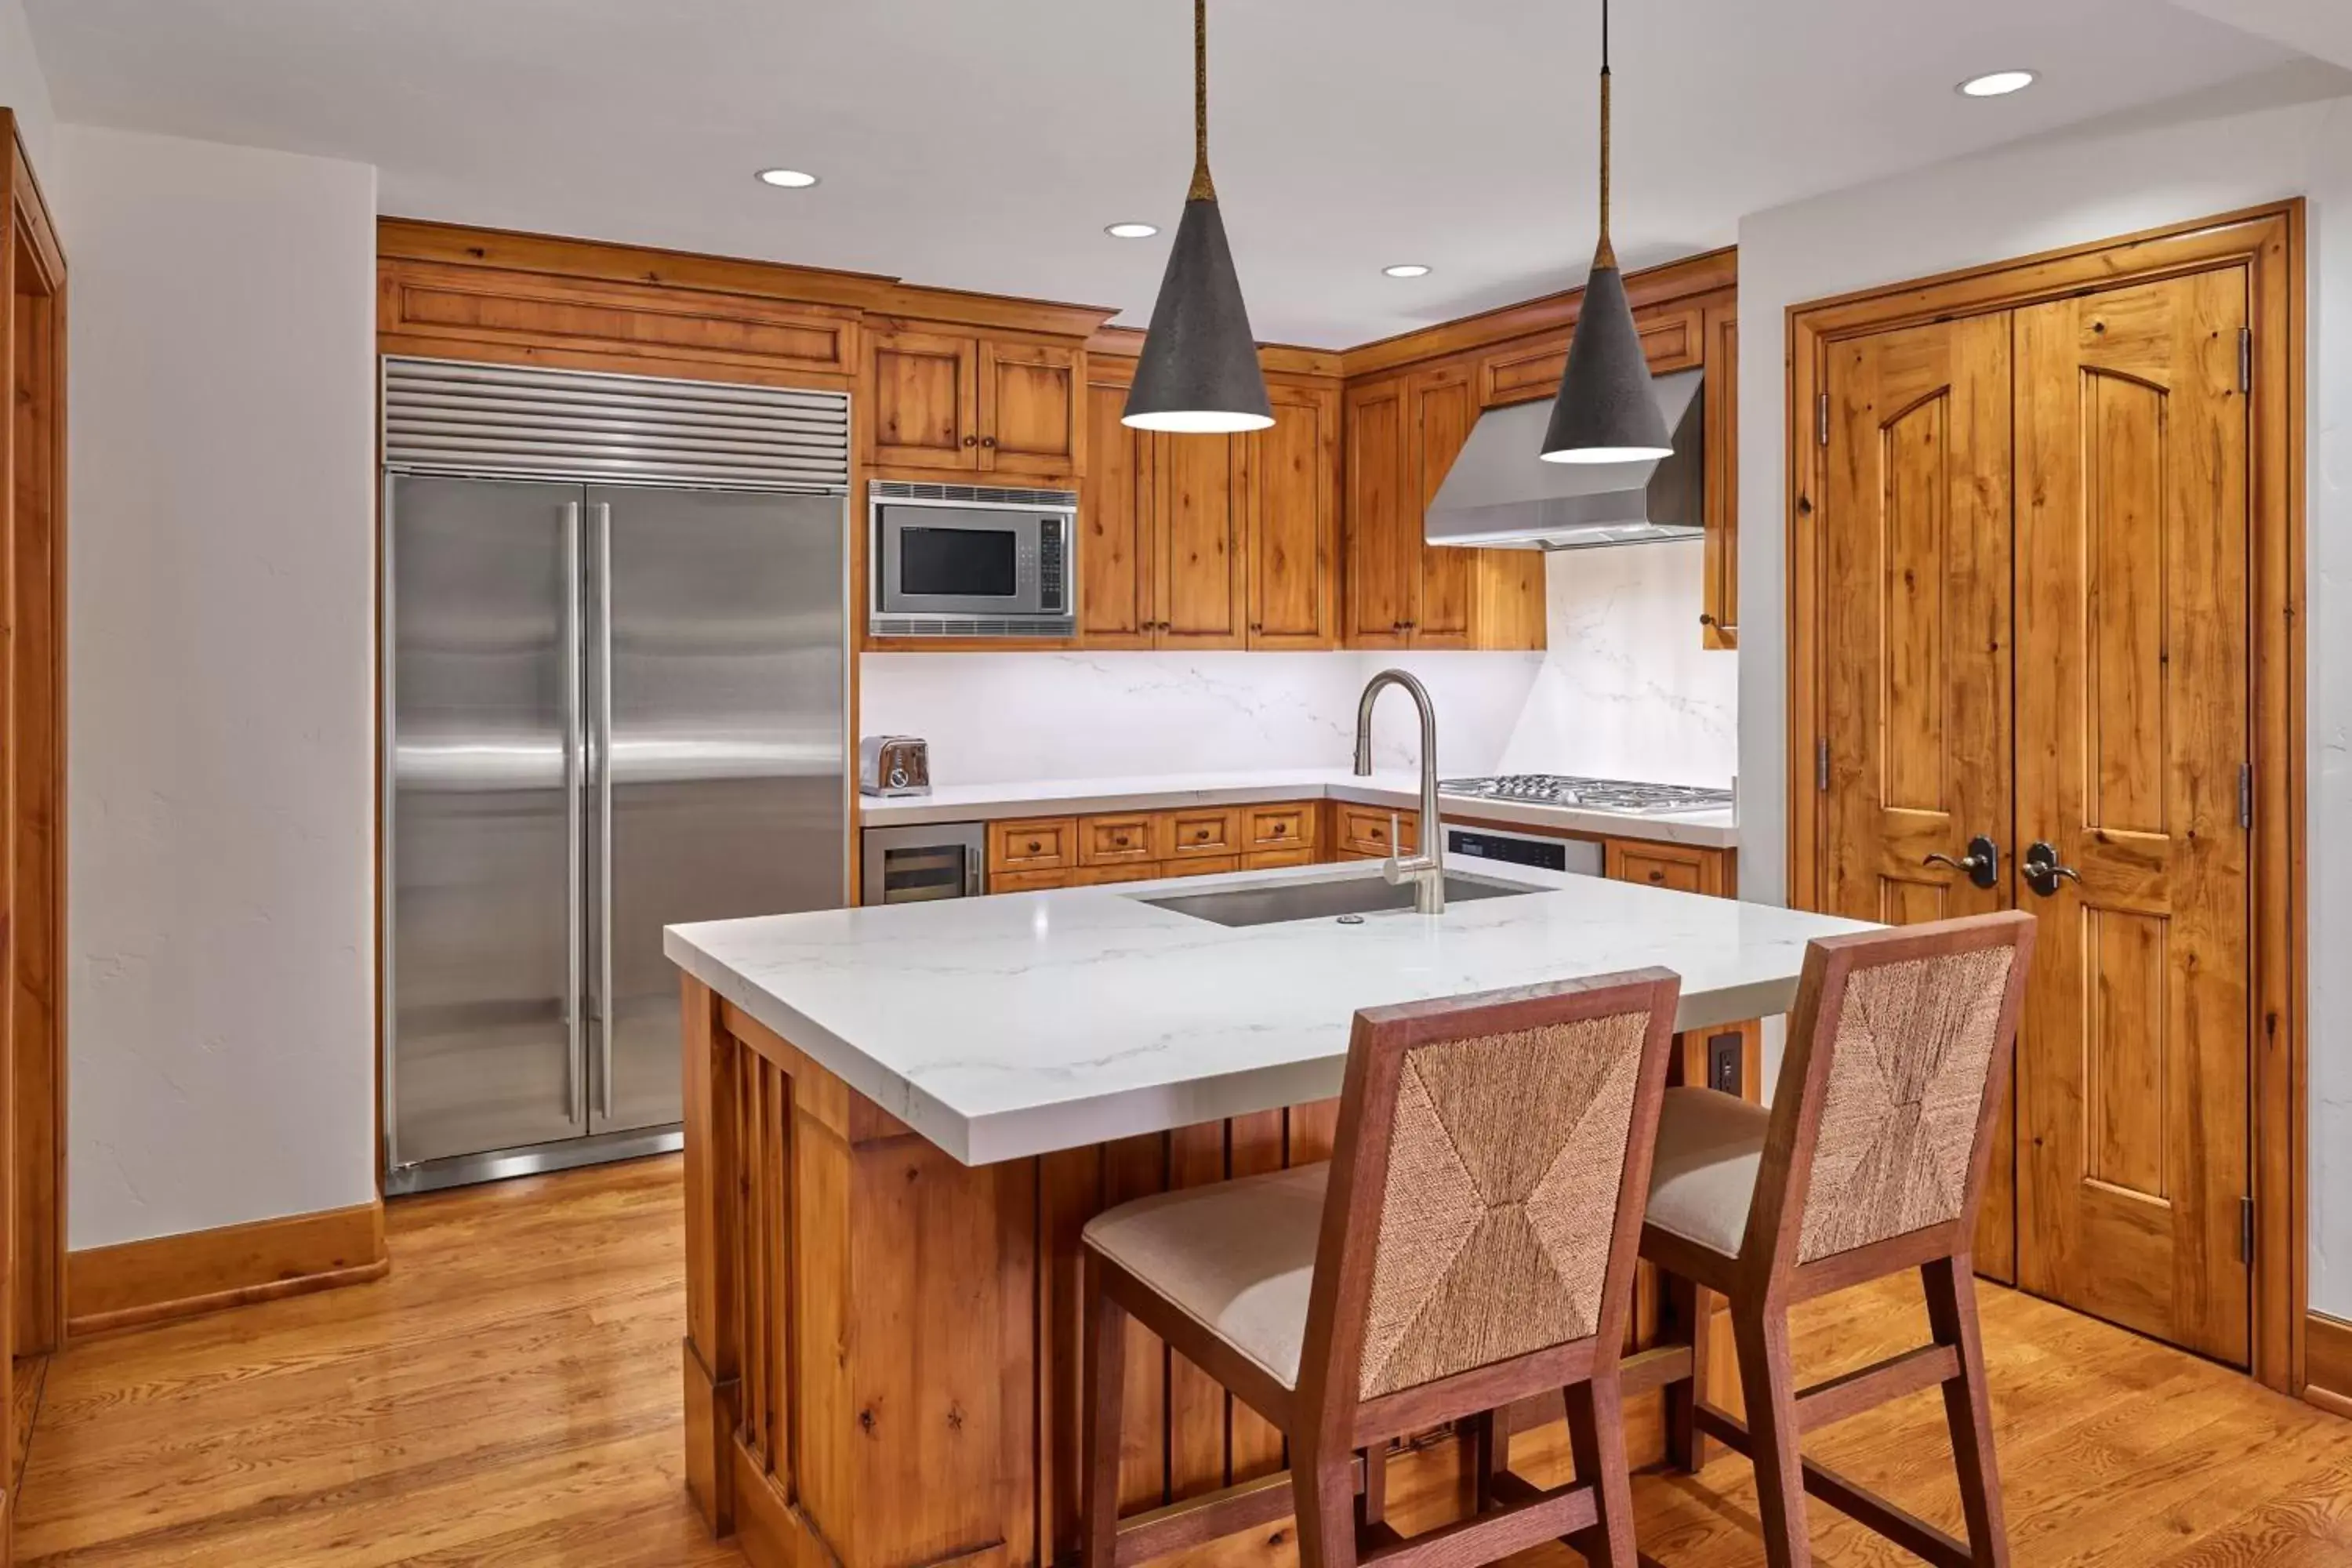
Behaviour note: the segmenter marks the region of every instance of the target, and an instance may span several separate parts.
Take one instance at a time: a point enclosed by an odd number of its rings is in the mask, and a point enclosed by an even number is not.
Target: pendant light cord
[[[1601,0],[1601,64],[1600,80],[1601,127],[1600,137],[1600,229],[1594,266],[1614,268],[1617,265],[1611,231],[1612,180],[1612,79],[1609,41],[1610,0]]]
[[[1195,69],[1194,75],[1196,162],[1187,196],[1187,201],[1216,199],[1210,173],[1207,150],[1208,134],[1205,0],[1194,0],[1195,19],[1194,35]]]

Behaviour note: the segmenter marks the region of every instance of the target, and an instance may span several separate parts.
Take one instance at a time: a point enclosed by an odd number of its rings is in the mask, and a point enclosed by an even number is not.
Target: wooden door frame
[[[1813,500],[1825,480],[1814,419],[1832,344],[1854,337],[2241,264],[2249,270],[2253,349],[2250,448],[2252,722],[2255,795],[2252,850],[2250,1133],[2256,1238],[2252,1277],[2251,1373],[2266,1385],[2294,1394],[2305,1384],[2306,1218],[2306,954],[2305,595],[2305,202],[2299,198],[2207,219],[1791,306],[1788,312],[1789,903],[1795,908],[1818,908],[1822,848],[1814,762],[1821,714],[1820,549]]]

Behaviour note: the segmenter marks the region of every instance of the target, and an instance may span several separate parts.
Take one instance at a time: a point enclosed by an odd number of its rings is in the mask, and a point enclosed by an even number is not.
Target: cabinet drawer
[[[1318,840],[1318,807],[1315,802],[1301,802],[1244,807],[1244,846],[1247,850],[1286,849],[1302,846],[1312,847]]]
[[[1073,888],[1133,882],[1149,879],[1160,874],[1155,864],[1146,861],[1139,863],[1118,862],[1090,866],[1082,865],[1064,874],[1066,885]]]
[[[1203,807],[1161,812],[1156,819],[1158,858],[1163,861],[1206,857],[1232,857],[1239,851],[1240,811],[1232,807]]]
[[[1418,826],[1415,815],[1375,807],[1342,805],[1338,811],[1338,836],[1340,846],[1360,855],[1387,856],[1398,852],[1410,854],[1418,850]],[[1402,843],[1391,844],[1391,816],[1395,818]]]
[[[989,826],[989,868],[992,878],[1002,872],[1063,868],[1076,864],[1077,823],[1073,817],[994,821]]]
[[[1245,868],[1253,870],[1305,866],[1316,863],[1316,852],[1310,846],[1298,847],[1253,850],[1244,856]]]
[[[1022,892],[1066,888],[1071,885],[1075,872],[1057,869],[992,872],[989,879],[988,891],[992,894]]]
[[[1609,879],[1717,896],[1723,892],[1721,851],[1639,841],[1611,840],[1606,845],[1605,868]]]
[[[1177,878],[1203,876],[1238,871],[1243,868],[1243,857],[1234,854],[1216,855],[1202,854],[1192,858],[1163,862],[1153,869],[1152,875],[1160,878]]]
[[[1153,816],[1146,812],[1088,816],[1078,820],[1076,847],[1080,865],[1093,867],[1150,862],[1155,857]]]

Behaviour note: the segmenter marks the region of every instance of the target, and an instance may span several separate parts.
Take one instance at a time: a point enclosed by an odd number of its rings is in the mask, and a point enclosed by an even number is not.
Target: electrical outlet
[[[1738,1033],[1724,1033],[1710,1037],[1707,1042],[1707,1086],[1717,1091],[1738,1097],[1743,1093],[1742,1075],[1743,1037]]]

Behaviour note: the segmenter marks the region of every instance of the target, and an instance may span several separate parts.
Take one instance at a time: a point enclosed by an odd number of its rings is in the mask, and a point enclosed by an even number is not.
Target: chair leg
[[[1970,1260],[1963,1257],[1931,1261],[1922,1270],[1932,1335],[1937,1343],[1958,1349],[1959,1373],[1941,1385],[1972,1559],[1978,1568],[2007,1568],[2010,1560]]]
[[[1596,1523],[1570,1541],[1594,1568],[1638,1568],[1629,1468],[1624,1438],[1622,1395],[1614,1370],[1565,1391],[1568,1426],[1578,1481],[1592,1486],[1597,1508]]]
[[[1115,1568],[1118,1523],[1128,1313],[1101,1288],[1098,1268],[1091,1253],[1085,1259],[1086,1345],[1082,1395],[1087,1414],[1081,1497],[1084,1568]]]
[[[1690,1338],[1693,1373],[1688,1380],[1668,1384],[1664,1391],[1666,1457],[1677,1468],[1689,1474],[1701,1470],[1712,1457],[1712,1442],[1697,1426],[1694,1406],[1706,1396],[1709,1376],[1709,1350],[1714,1306],[1714,1292],[1662,1268],[1658,1270],[1659,1284],[1675,1324]]]
[[[1769,1568],[1809,1568],[1811,1559],[1793,1373],[1789,1351],[1787,1312],[1779,1303],[1745,1303],[1734,1299],[1732,1313],[1759,1497],[1759,1510]]]
[[[1303,1443],[1293,1442],[1292,1472],[1300,1568],[1354,1568],[1358,1559],[1357,1514],[1350,1454],[1343,1447],[1333,1458],[1318,1454]]]

